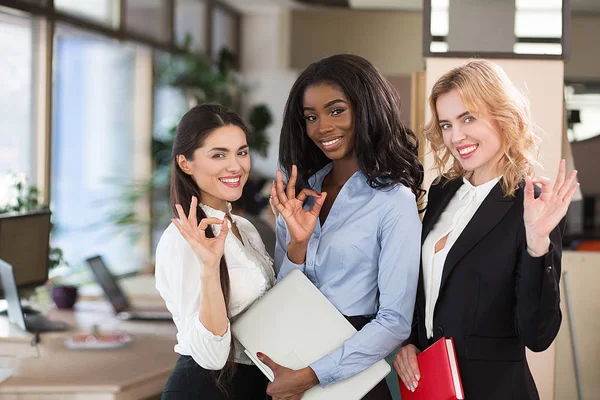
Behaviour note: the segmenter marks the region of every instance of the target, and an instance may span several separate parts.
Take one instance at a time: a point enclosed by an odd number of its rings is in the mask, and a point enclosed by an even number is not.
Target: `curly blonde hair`
[[[459,67],[453,69],[441,77],[434,85],[429,100],[432,117],[425,127],[424,134],[430,145],[434,156],[434,167],[443,178],[452,179],[466,176],[468,172],[462,168],[458,160],[454,158],[449,170],[443,171],[452,155],[444,143],[436,107],[437,101],[441,96],[454,90],[458,90],[466,107],[474,116],[487,115],[497,123],[501,130],[503,155],[500,162],[503,189],[506,196],[513,196],[525,176],[531,176],[537,164],[539,152],[539,129],[531,119],[528,99],[514,85],[501,67],[487,60],[472,60]]]

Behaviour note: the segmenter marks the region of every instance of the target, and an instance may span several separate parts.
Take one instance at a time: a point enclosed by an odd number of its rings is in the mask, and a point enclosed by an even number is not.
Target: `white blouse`
[[[229,357],[231,336],[229,325],[224,336],[217,336],[207,330],[199,320],[200,278],[200,262],[189,245],[181,235],[172,222],[163,234],[157,246],[155,272],[156,286],[172,316],[177,328],[177,343],[174,348],[177,353],[191,356],[201,367],[211,370],[221,370]],[[230,230],[226,238],[224,255],[226,260],[230,279],[230,296],[229,307],[230,317],[234,317],[246,309],[256,300],[267,292],[275,284],[275,277],[272,265],[272,260],[268,254],[259,233],[251,223],[242,217],[232,215],[232,220],[236,225],[242,238],[243,244]],[[235,356],[233,361],[245,364],[252,364],[243,351],[243,347],[234,339]],[[207,217],[225,218],[225,213],[200,204]],[[220,231],[220,225],[211,225],[216,236]],[[228,226],[232,225],[227,218]]]
[[[425,326],[428,339],[433,337],[433,323],[434,311],[439,292],[444,264],[448,253],[479,207],[499,180],[499,177],[478,186],[473,186],[467,179],[463,178],[463,184],[452,198],[425,240],[422,249],[423,278],[426,302],[425,307]],[[435,254],[435,244],[447,235],[445,246]]]

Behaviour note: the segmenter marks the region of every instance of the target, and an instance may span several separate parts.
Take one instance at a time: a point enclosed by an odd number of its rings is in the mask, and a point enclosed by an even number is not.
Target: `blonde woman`
[[[414,321],[411,335],[394,360],[394,367],[408,389],[415,391],[421,378],[416,355],[442,337],[453,337],[466,399],[539,399],[538,393],[525,356],[525,347],[535,351],[544,351],[556,337],[561,321],[559,286],[561,263],[561,239],[566,211],[578,184],[574,183],[576,170],[566,177],[564,160],[560,162],[558,177],[553,184],[546,178],[531,178],[536,162],[539,139],[529,115],[529,104],[498,65],[482,60],[474,60],[445,74],[434,85],[429,103],[433,116],[425,128],[425,134],[431,145],[440,175],[429,190],[428,207],[423,222],[421,268]]]

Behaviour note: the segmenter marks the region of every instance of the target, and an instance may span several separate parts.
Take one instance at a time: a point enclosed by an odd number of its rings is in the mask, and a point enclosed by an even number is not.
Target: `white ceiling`
[[[307,7],[294,0],[220,0],[243,12],[259,12],[271,10],[275,10],[279,8],[304,8]],[[355,9],[379,9],[418,10],[422,10],[423,0],[349,0],[351,7]],[[600,12],[600,0],[571,0],[571,5],[572,11],[579,12]]]

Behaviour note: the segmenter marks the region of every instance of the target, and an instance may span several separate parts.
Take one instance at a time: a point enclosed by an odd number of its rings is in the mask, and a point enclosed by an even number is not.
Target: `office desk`
[[[52,333],[42,334],[39,346],[40,358],[27,358],[19,360],[17,369],[12,377],[0,384],[0,400],[46,399],[59,400],[116,400],[143,399],[160,394],[168,377],[174,366],[178,356],[173,350],[175,343],[176,328],[172,322],[156,322],[122,321],[115,318],[109,304],[102,301],[85,301],[77,303],[75,311],[51,310],[47,317],[64,321],[76,326],[79,331],[90,331],[93,324],[98,324],[101,331],[118,331],[127,332],[134,340],[122,348],[111,350],[70,350],[65,347],[64,342],[65,337],[76,332]],[[0,324],[7,324],[6,317],[0,317]]]

